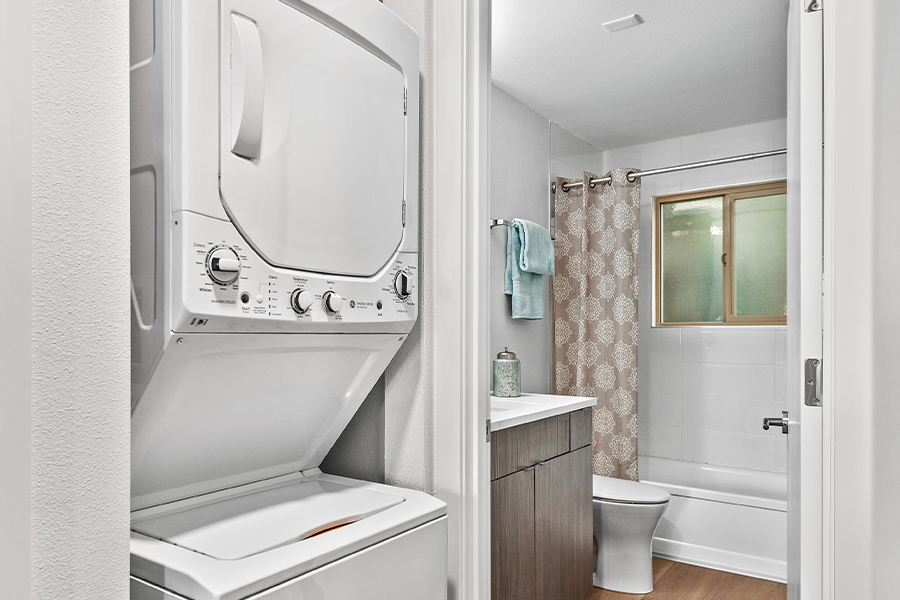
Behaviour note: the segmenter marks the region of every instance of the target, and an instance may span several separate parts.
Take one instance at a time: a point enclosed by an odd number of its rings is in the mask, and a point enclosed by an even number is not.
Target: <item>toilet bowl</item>
[[[597,553],[593,580],[594,586],[613,591],[635,594],[645,594],[653,591],[652,540],[656,527],[668,504],[670,494],[663,489],[642,483],[593,475],[593,531],[597,546]]]

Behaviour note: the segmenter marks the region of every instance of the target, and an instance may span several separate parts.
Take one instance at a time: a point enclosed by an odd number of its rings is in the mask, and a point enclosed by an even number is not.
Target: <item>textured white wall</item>
[[[657,195],[786,178],[786,162],[784,156],[656,176],[642,180],[639,319],[640,328],[638,409],[640,417],[639,453],[643,455],[767,471],[786,472],[786,437],[761,430],[762,419],[767,416],[779,416],[786,407],[786,327],[652,327],[652,198]],[[604,169],[627,167],[648,169],[785,147],[787,130],[783,119],[604,152]]]
[[[31,54],[31,6],[29,2],[5,2],[4,17],[0,23],[0,39],[4,40],[0,59],[0,81],[5,82],[0,98],[0,180],[2,184],[3,216],[0,220],[0,254],[5,257],[3,282],[0,286],[0,307],[3,317],[0,321],[0,423],[0,473],[4,474],[0,497],[0,588],[0,598],[28,598],[30,591],[30,523],[31,415],[31,297],[29,292],[31,285],[31,76],[30,61],[21,59]]]
[[[900,162],[900,43],[900,5],[894,0],[862,0],[830,3],[825,12],[826,73],[826,180],[825,357],[824,362],[826,423],[832,422],[833,448],[833,531],[829,537],[833,545],[833,598],[869,600],[897,597],[900,524],[896,503],[900,492],[900,407],[897,390],[897,366],[900,361],[900,319],[896,310],[900,291],[900,270],[897,266],[897,232],[900,227],[900,203],[897,199],[897,166]]]
[[[53,600],[64,598],[119,599],[128,597],[130,370],[129,347],[129,3],[101,0],[86,5],[66,0],[32,0],[32,192],[33,196],[32,245],[32,450],[31,531],[32,539],[31,598]]]
[[[433,16],[432,0],[386,0],[385,4],[418,33],[420,45],[420,266],[420,310],[417,324],[385,373],[384,458],[385,483],[392,484],[434,493],[434,350],[434,194],[433,183],[434,179]]]
[[[545,226],[549,226],[550,181],[557,176],[580,177],[583,171],[598,172],[603,159],[601,152],[536,112],[498,86],[491,87],[490,149],[490,209],[492,218],[523,218]],[[550,277],[544,280],[544,318],[540,320],[520,320],[511,318],[510,298],[504,292],[507,228],[492,229],[490,236],[490,349],[493,356],[507,347],[516,353],[521,362],[523,392],[550,392],[550,343],[552,324],[551,288]]]

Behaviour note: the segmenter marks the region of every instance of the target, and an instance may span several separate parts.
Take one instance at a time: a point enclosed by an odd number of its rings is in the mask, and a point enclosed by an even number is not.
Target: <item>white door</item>
[[[823,185],[823,80],[822,11],[807,11],[811,0],[792,0],[789,24],[788,109],[789,284],[788,313],[788,401],[789,425],[788,450],[788,600],[821,600],[823,591],[823,479],[822,408],[812,399],[807,400],[806,365],[809,359],[822,359]]]

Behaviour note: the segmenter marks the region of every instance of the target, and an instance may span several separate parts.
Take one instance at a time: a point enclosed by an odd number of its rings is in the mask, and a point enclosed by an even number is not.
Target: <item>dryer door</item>
[[[394,62],[354,32],[334,23],[302,2],[269,0],[230,0],[222,3],[220,63],[220,193],[225,209],[248,243],[268,262],[276,266],[329,274],[371,277],[390,261],[401,243],[404,230],[404,183],[406,159],[405,75]]]

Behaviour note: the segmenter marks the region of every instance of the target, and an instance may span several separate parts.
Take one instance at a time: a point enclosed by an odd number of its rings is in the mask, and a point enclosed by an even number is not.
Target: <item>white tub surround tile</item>
[[[682,396],[678,393],[670,394],[658,393],[654,394],[639,395],[638,401],[639,429],[639,446],[641,453],[665,458],[680,459],[682,455],[682,434],[681,430],[682,414]]]
[[[683,460],[682,443],[682,428],[677,425],[644,425],[642,421],[639,430],[639,447],[641,451],[655,457],[677,460]],[[639,420],[642,418],[639,411]]]
[[[639,343],[639,351],[647,354],[651,359],[666,362],[680,362],[682,359],[682,328],[652,328],[641,332],[642,336]]]
[[[774,346],[775,366],[786,366],[787,348],[787,332],[786,327],[779,327],[774,329]]]
[[[770,401],[764,401],[724,398],[686,397],[681,401],[681,422],[685,430],[694,429],[734,433],[755,434],[764,434],[762,427],[763,419],[767,417],[780,416],[781,404]]]
[[[688,363],[751,365],[774,365],[774,330],[742,327],[684,327],[682,331],[682,361]]]
[[[777,400],[786,399],[788,386],[787,377],[787,366],[774,366],[774,398]]]
[[[706,364],[692,364],[682,363],[682,393],[688,397],[712,397],[775,401],[774,365]]]
[[[787,464],[788,458],[787,454],[788,450],[787,445],[787,436],[782,436],[782,439],[776,440],[775,444],[774,463],[774,471],[778,473],[787,473]]]
[[[672,361],[650,363],[642,369],[639,362],[638,381],[639,394],[645,392],[651,394],[682,394],[682,375],[680,363]]]

